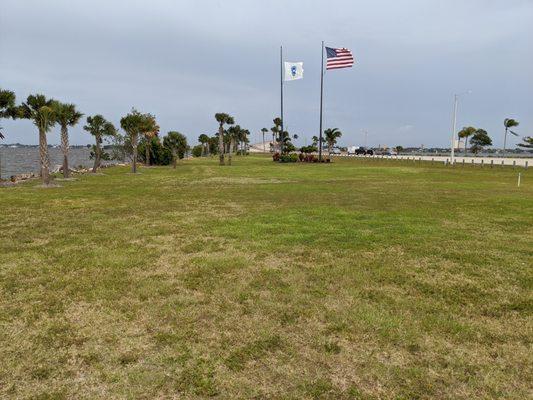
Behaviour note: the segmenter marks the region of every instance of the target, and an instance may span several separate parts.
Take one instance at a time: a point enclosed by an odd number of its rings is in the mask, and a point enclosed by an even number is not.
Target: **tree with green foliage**
[[[276,152],[276,147],[277,137],[279,132],[279,128],[276,126],[272,126],[274,127],[271,127],[272,136],[271,151]]]
[[[86,120],[86,125],[82,128],[89,133],[94,136],[95,140],[94,153],[94,162],[92,170],[93,173],[96,173],[101,164],[102,156],[103,158],[102,144],[104,138],[114,136],[117,132],[115,127],[112,123],[107,121],[102,115],[98,114],[93,116],[88,116]]]
[[[268,129],[264,127],[261,130],[262,136],[263,148],[263,152],[266,153],[265,136],[265,135],[268,131]]]
[[[518,136],[518,134],[510,129],[519,125],[519,123],[517,120],[510,118],[506,118],[504,121],[505,133],[504,138],[503,153],[505,153],[506,149],[506,144],[508,132],[509,132],[515,136]]]
[[[224,156],[224,125],[234,125],[234,118],[228,114],[224,113],[216,113],[215,116],[216,121],[219,123],[218,139],[219,145],[219,165],[225,165]]]
[[[205,134],[201,134],[198,138],[199,143],[202,145],[202,155],[207,155],[209,152],[209,140],[210,140],[209,136]]]
[[[5,118],[11,118],[15,119],[17,116],[17,110],[15,105],[16,97],[14,92],[8,90],[4,90],[0,88],[0,119]],[[1,129],[3,128],[0,125],[0,139],[4,139]]]
[[[526,149],[530,149],[533,150],[533,137],[529,136],[523,138],[523,143],[519,143],[518,146]]]
[[[477,129],[470,140],[471,148],[473,153],[476,154],[481,151],[482,151],[485,146],[489,146],[492,145],[492,141],[488,134],[485,130],[481,129]]]
[[[145,127],[145,116],[139,112],[134,108],[132,108],[131,112],[122,118],[120,122],[122,128],[126,133],[131,144],[132,150],[132,172],[137,173],[138,143],[139,135],[144,131]]]
[[[29,95],[26,102],[22,103],[18,110],[18,115],[22,118],[31,120],[38,129],[39,135],[39,149],[41,169],[41,175],[44,185],[50,185],[50,163],[48,153],[47,137],[46,135],[53,127],[56,123],[56,111],[58,103],[56,100],[48,99],[42,94],[37,94],[35,95]]]
[[[228,161],[228,165],[232,165],[232,157],[236,142],[238,141],[242,134],[242,128],[238,125],[233,125],[235,126],[230,126],[227,130],[226,137],[228,138],[229,142]]]
[[[151,157],[150,159],[152,138],[156,137],[159,133],[160,128],[156,121],[155,117],[151,114],[147,113],[148,114],[143,114],[143,120],[142,129],[141,133],[143,134],[145,141],[145,161],[146,165],[151,165]]]
[[[61,148],[63,155],[63,162],[62,166],[63,174],[64,179],[69,177],[69,165],[68,161],[69,145],[69,139],[68,128],[76,125],[82,117],[83,113],[79,112],[74,104],[57,103],[56,112],[57,122],[60,126],[61,130]]]
[[[278,147],[276,151],[282,152],[282,146],[280,138],[281,134],[282,134],[281,129],[282,121],[280,117],[277,117],[273,119],[274,127],[274,132],[276,133],[276,137],[274,142],[278,142]]]
[[[468,138],[476,133],[477,129],[471,126],[467,126],[469,127],[463,127],[458,133],[458,137],[464,139],[464,150],[465,156],[467,153],[467,148]]]
[[[398,155],[404,150],[403,146],[399,145],[394,148],[394,149]]]
[[[337,128],[329,128],[324,131],[324,134],[325,140],[328,146],[328,155],[330,156],[334,145],[337,143],[337,139],[341,137],[342,136],[342,132]]]
[[[186,136],[179,132],[175,131],[169,131],[163,139],[163,145],[168,148],[169,148],[172,154],[172,160],[173,168],[176,168],[178,158],[181,159],[183,158],[187,149],[187,140]]]

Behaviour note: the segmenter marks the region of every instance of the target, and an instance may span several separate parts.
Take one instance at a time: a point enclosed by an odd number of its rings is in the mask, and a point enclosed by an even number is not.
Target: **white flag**
[[[303,62],[284,62],[285,72],[285,76],[284,80],[286,81],[290,81],[300,79],[304,78],[303,77]]]

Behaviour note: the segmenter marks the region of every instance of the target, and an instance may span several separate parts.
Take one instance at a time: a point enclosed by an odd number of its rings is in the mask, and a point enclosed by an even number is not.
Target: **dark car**
[[[374,151],[371,149],[367,149],[366,151],[365,149],[365,154],[368,155],[374,155]]]

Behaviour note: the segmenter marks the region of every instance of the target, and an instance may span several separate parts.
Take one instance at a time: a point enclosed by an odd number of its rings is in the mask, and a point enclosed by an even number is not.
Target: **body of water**
[[[13,175],[17,175],[31,172],[38,173],[40,169],[40,160],[38,147],[19,147],[15,148],[7,147],[0,147],[0,170],[1,178],[6,179]],[[90,149],[86,148],[72,148],[69,153],[69,167],[76,168],[80,165],[84,167],[92,167],[94,161],[90,159]],[[60,148],[48,148],[50,160],[50,169],[54,170],[57,166],[62,165],[63,156]]]

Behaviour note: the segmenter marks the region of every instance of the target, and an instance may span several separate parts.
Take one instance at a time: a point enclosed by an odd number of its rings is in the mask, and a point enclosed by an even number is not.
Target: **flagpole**
[[[323,120],[323,78],[324,74],[323,70],[324,56],[324,41],[322,41],[321,50],[322,50],[321,59],[321,82],[320,103],[320,116],[319,147],[318,151],[319,153],[319,161],[323,160],[322,159],[322,134],[323,126],[322,128]]]
[[[280,47],[280,75],[281,97],[281,132],[279,132],[279,142],[280,156],[282,152],[282,138],[284,126],[283,109],[283,49],[281,45]]]

